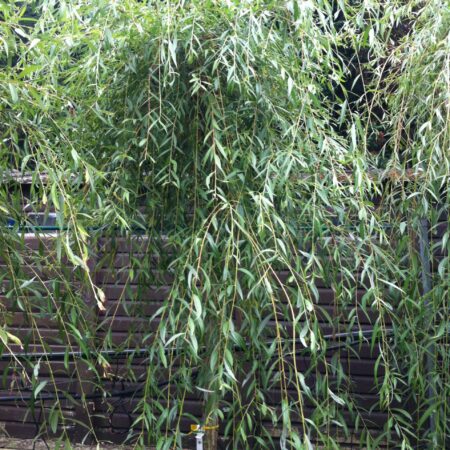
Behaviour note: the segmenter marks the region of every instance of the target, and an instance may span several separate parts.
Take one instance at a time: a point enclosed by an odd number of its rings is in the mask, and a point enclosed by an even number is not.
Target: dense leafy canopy
[[[96,237],[145,233],[150,246],[145,258],[134,262],[134,270],[143,272],[141,284],[154,283],[149,268],[158,254],[162,270],[171,271],[175,280],[167,300],[158,312],[160,327],[142,343],[150,353],[143,400],[137,407],[141,446],[150,442],[167,448],[182,440],[174,420],[181,412],[185,390],[200,388],[208,393],[208,419],[220,418],[235,448],[245,448],[256,433],[256,445],[272,447],[268,429],[260,426],[264,422],[279,423],[282,446],[304,448],[316,439],[329,448],[339,448],[330,424],[348,432],[342,411],[349,410],[366,446],[376,448],[381,441],[398,442],[405,448],[442,448],[449,433],[448,257],[442,257],[433,277],[431,290],[424,299],[417,236],[425,218],[433,228],[445,215],[448,204],[450,89],[450,11],[446,1],[249,1],[61,1],[3,2],[0,6],[0,168],[3,178],[0,201],[1,220],[14,219],[15,226],[1,228],[0,253],[9,263],[2,277],[13,282],[8,295],[26,299],[39,291],[39,278],[15,272],[23,260],[23,225],[29,225],[23,209],[23,192],[9,181],[12,172],[32,173],[31,208],[57,212],[58,235],[53,266],[70,297],[70,308],[54,293],[57,317],[68,324],[65,330],[83,349],[90,345],[92,354],[113,347],[110,336],[95,344],[87,342],[91,325],[84,315],[84,290],[64,275],[69,260],[102,309],[108,300],[92,278],[88,263]],[[328,384],[329,374],[344,374],[341,361],[334,359],[320,375],[330,341],[318,327],[317,284],[325,279],[335,290],[337,309],[349,314],[342,332],[358,329],[358,310],[375,318],[369,342],[380,349],[379,365],[385,368],[378,387],[379,406],[390,413],[382,437],[370,435],[347,388]],[[268,405],[265,393],[272,385],[296,387],[295,397],[282,395],[282,413]],[[317,372],[317,383],[310,386],[290,355],[305,350],[311,357],[311,373]],[[419,426],[401,406],[408,397],[416,400],[422,419]],[[156,388],[161,372],[169,373],[176,387],[172,391]],[[362,303],[355,307],[356,290],[362,284],[367,288]],[[2,329],[0,337],[6,350],[15,338]],[[448,232],[433,250],[445,254]],[[274,340],[267,333],[267,321],[276,321]],[[179,400],[171,411],[164,408],[169,397]],[[279,271],[287,271],[288,285],[279,280]],[[301,430],[290,425],[294,417],[300,417]],[[311,416],[304,412],[305,401],[313,405]],[[285,329],[279,320],[289,321],[295,326]],[[146,399],[160,397],[159,407]],[[361,333],[354,336],[362,342],[367,338]]]

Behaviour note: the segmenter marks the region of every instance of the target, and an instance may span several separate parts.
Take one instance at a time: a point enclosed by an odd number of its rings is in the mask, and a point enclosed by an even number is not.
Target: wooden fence
[[[67,360],[64,355],[67,349],[66,335],[61,333],[61,324],[44,297],[37,299],[30,309],[25,311],[20,299],[2,295],[2,322],[12,334],[20,338],[28,354],[35,356],[20,361],[3,356],[0,362],[1,385],[0,428],[10,437],[31,438],[38,436],[48,438],[66,432],[72,440],[80,442],[84,439],[121,443],[125,441],[136,418],[135,409],[142,395],[139,389],[139,377],[146,374],[146,354],[136,354],[131,361],[128,354],[115,355],[104,375],[102,382],[104,390],[116,396],[105,398],[95,394],[94,374],[81,359],[74,358]],[[113,245],[109,239],[100,240],[94,259],[89,262],[94,270],[94,282],[103,289],[107,300],[105,311],[99,311],[91,294],[86,294],[86,317],[92,322],[96,335],[85,338],[100,342],[110,334],[112,344],[128,348],[139,346],[144,335],[157,328],[157,322],[148,320],[160,307],[171,287],[171,276],[167,273],[159,278],[159,283],[141,289],[136,282],[137,274],[130,275],[130,261],[146,251],[145,236],[131,239],[118,238]],[[384,427],[388,419],[387,412],[376,407],[378,400],[374,371],[378,353],[377,347],[372,351],[368,342],[350,349],[330,348],[328,361],[338,358],[348,376],[348,389],[357,401],[367,429],[375,435]],[[348,310],[336,308],[335,293],[326,282],[317,282],[319,297],[316,306],[319,318],[323,317],[322,330],[325,335],[334,335],[334,339],[339,343],[339,329],[348,330]],[[204,397],[196,393],[188,393],[184,400],[184,411],[190,415],[181,419],[181,430],[187,433],[195,417],[200,424],[203,415]],[[28,249],[51,247],[54,236],[29,233],[24,237]],[[39,382],[47,382],[37,399],[28,399],[32,386],[32,373],[39,361]],[[60,407],[65,421],[55,423],[54,401],[55,385],[59,392],[68,392],[72,398],[61,398]],[[50,269],[44,266],[28,269],[48,283],[49,289],[55,289]],[[359,329],[370,331],[375,317],[360,311],[358,315]],[[275,409],[281,403],[281,391],[273,387],[265,394]],[[296,357],[299,370],[306,372],[310,364],[308,355]],[[342,439],[344,445],[360,449],[355,433],[350,433],[350,437]],[[319,366],[318,372],[309,375],[306,383],[313,387],[315,380],[326,368]],[[446,230],[447,224],[443,223],[433,233],[433,239],[437,242]],[[192,434],[183,440],[183,447],[194,448]],[[285,316],[278,318],[285,330],[292,326]],[[266,424],[275,439],[280,431],[270,423]],[[342,415],[351,424],[351,412],[343,407]],[[35,353],[51,353],[54,357],[50,362]],[[279,271],[278,276],[283,283],[287,283],[287,272]],[[365,292],[362,287],[356,293],[356,306]],[[307,402],[305,406],[306,415],[313,413],[313,405]],[[8,273],[4,271],[3,284],[9,284]],[[89,397],[84,404],[79,400],[83,393]],[[383,377],[384,369],[380,365],[377,376]],[[224,429],[220,428],[221,443],[227,443],[223,437]],[[329,374],[331,384],[341,382]],[[273,318],[266,323],[269,328],[274,326]],[[331,326],[327,315],[332,317],[335,325]],[[87,433],[86,425],[95,432]],[[442,258],[443,254],[437,254],[435,258]],[[415,411],[412,403],[409,410]]]

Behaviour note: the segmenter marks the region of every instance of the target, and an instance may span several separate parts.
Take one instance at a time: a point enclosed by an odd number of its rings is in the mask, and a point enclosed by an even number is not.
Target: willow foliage
[[[142,398],[131,438],[141,447],[154,443],[160,448],[180,447],[184,436],[180,426],[186,392],[201,391],[205,396],[205,424],[221,422],[231,448],[310,448],[316,441],[328,448],[339,448],[336,430],[345,435],[355,428],[364,446],[377,449],[384,442],[404,448],[444,448],[449,435],[448,272],[448,233],[428,251],[442,253],[428,293],[424,298],[417,236],[426,221],[433,228],[447,216],[448,198],[450,14],[446,1],[329,2],[324,0],[292,1],[104,1],[64,1],[6,2],[0,6],[1,169],[4,173],[0,214],[15,224],[2,228],[0,253],[7,262],[2,278],[8,285],[7,296],[21,299],[24,310],[33,295],[50,296],[54,317],[97,374],[101,390],[100,351],[115,348],[110,333],[101,340],[91,340],[96,331],[86,314],[84,297],[89,290],[101,310],[109,301],[96,283],[89,263],[99,237],[144,233],[149,240],[145,258],[131,261],[142,286],[155,284],[154,260],[175,279],[166,300],[152,319],[159,319],[159,326],[136,345],[149,351]],[[348,333],[341,350],[356,351],[365,342],[380,350],[375,372],[382,374],[377,385],[378,407],[389,414],[382,434],[373,433],[346,382],[345,361],[329,355],[335,343],[322,324],[325,320],[333,332]],[[55,254],[46,263],[38,252],[26,263],[23,232],[32,224],[22,208],[23,192],[8,181],[11,170],[33,174],[29,203],[34,210],[56,211]],[[339,321],[318,307],[318,286],[325,282],[333,288]],[[27,263],[32,267],[50,265],[56,275],[51,287],[21,270]],[[15,338],[4,329],[0,337],[7,350]],[[294,355],[308,355],[309,368],[300,367]],[[370,335],[359,322],[361,316],[371,317]],[[281,393],[275,405],[268,393],[276,388]],[[170,388],[161,384],[161,373],[170,380]],[[356,300],[361,286],[366,290],[361,302]],[[415,404],[414,418],[405,404]],[[279,440],[274,441],[272,429],[279,429]]]

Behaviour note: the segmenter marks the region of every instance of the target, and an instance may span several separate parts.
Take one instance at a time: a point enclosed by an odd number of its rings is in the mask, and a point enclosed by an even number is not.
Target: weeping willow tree
[[[198,391],[205,396],[204,425],[220,424],[231,448],[311,448],[315,441],[326,448],[340,448],[336,430],[345,435],[355,428],[363,446],[376,449],[383,443],[404,448],[444,448],[449,437],[449,377],[448,230],[437,244],[418,245],[424,225],[432,230],[445,221],[448,207],[449,143],[450,12],[445,1],[245,1],[111,2],[106,0],[61,2],[44,0],[1,4],[0,147],[2,177],[0,212],[4,225],[0,231],[3,282],[7,299],[19,299],[22,309],[28,310],[33,299],[50,298],[51,310],[71,348],[82,349],[84,361],[99,379],[96,388],[102,392],[100,367],[108,368],[102,352],[116,348],[110,334],[93,341],[96,330],[85,308],[87,292],[99,310],[107,308],[109,300],[95,279],[90,262],[100,238],[143,234],[147,242],[145,256],[130,263],[142,286],[154,284],[158,273],[170,273],[173,281],[166,299],[150,321],[159,324],[134,346],[149,352],[131,438],[140,448],[153,444],[162,449],[181,447],[184,434],[180,424],[187,392]],[[380,353],[373,374],[379,375],[377,407],[389,414],[382,433],[372,434],[348,385],[340,352],[356,352],[366,342]],[[55,212],[58,230],[51,256],[26,252],[24,234],[32,224],[29,211]],[[320,309],[318,287],[324,283],[333,288],[338,320]],[[0,334],[4,352],[13,350],[19,339],[4,326]],[[440,258],[428,282],[423,255],[438,252]],[[57,405],[49,418],[50,429],[66,420]],[[14,178],[31,177],[30,193],[14,186]],[[48,285],[37,275],[42,266],[52,270],[53,281]],[[32,384],[36,398],[44,388],[35,369]],[[346,336],[332,360],[329,354],[336,346],[336,333]],[[275,388],[280,394],[275,405],[267,394]],[[360,324],[361,315],[372,318],[369,329]],[[308,355],[308,367],[300,367],[298,355]],[[355,300],[362,287],[366,291],[361,301]],[[40,336],[38,324],[31,327]]]

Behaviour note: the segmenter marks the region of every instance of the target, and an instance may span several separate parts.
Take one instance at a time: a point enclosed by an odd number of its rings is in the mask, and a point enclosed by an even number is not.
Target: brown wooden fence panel
[[[142,395],[138,390],[135,395],[105,399],[97,398],[83,403],[79,398],[82,393],[91,394],[95,392],[93,376],[88,367],[79,362],[62,360],[47,362],[44,356],[39,362],[39,382],[46,381],[44,396],[30,403],[18,399],[0,402],[0,424],[11,437],[30,438],[40,435],[52,437],[64,432],[77,442],[87,437],[89,427],[93,428],[97,439],[120,443],[126,438],[136,417],[135,411]],[[110,332],[113,344],[132,346],[140,344],[144,335],[157,329],[158,322],[148,320],[160,307],[171,290],[172,274],[159,272],[156,266],[151,268],[156,283],[145,288],[138,287],[139,271],[130,276],[131,259],[139,257],[140,252],[147,251],[148,243],[145,238],[135,239],[132,244],[125,239],[117,238],[113,253],[108,239],[101,239],[98,243],[97,260],[89,262],[95,270],[95,281],[103,290],[107,299],[106,310],[98,313],[94,300],[87,292],[85,297],[87,320],[91,321],[96,334],[92,339],[99,343]],[[69,344],[61,330],[62,325],[44,292],[42,298],[32,304],[28,311],[24,311],[18,298],[2,296],[1,320],[11,333],[19,337],[26,346],[28,352],[64,352]],[[374,372],[378,351],[364,344],[353,350],[331,350],[328,354],[329,364],[337,355],[348,376],[347,388],[365,411],[362,415],[368,428],[375,433],[383,428],[388,418],[387,413],[376,408],[378,399]],[[355,305],[337,309],[334,291],[324,282],[317,281],[319,297],[315,307],[324,334],[332,334],[348,328],[349,317],[353,309],[362,330],[369,330],[378,316],[375,312],[366,314],[357,306],[365,292],[363,286],[355,292]],[[0,361],[0,396],[16,397],[31,392],[33,370],[38,361],[22,364],[12,359]],[[108,370],[112,377],[104,376],[103,388],[110,392],[131,392],[139,387],[139,383],[131,381],[130,374],[138,378],[145,375],[146,359],[135,357],[130,366],[124,358],[115,359]],[[64,419],[56,424],[52,420],[53,399],[45,399],[45,395],[59,391],[66,391],[75,396],[74,400],[61,400],[60,405]],[[185,399],[184,410],[200,421],[203,413],[202,396],[190,393]],[[48,236],[42,239],[30,233],[26,238],[27,248],[36,250],[40,247],[52,248],[54,237]],[[50,267],[24,268],[27,274],[37,274],[48,282],[49,293],[54,291],[55,285]],[[280,407],[281,391],[272,386],[266,393],[268,401],[275,409]],[[287,334],[291,333],[292,325],[281,304],[277,317]],[[325,367],[319,364],[317,371],[307,376],[306,383],[311,387],[325,372]],[[310,365],[309,356],[297,356],[298,369],[306,373]],[[439,242],[447,228],[447,222],[433,229],[434,242]],[[435,266],[444,256],[445,252],[436,245]],[[192,419],[181,418],[181,430],[187,432]],[[288,272],[279,271],[278,276],[281,283],[287,284]],[[267,323],[266,335],[270,337],[274,327],[274,319]],[[313,413],[313,405],[306,400],[305,409],[307,415]],[[352,424],[350,412],[343,409],[341,414]],[[4,293],[11,280],[6,275],[3,279]],[[331,373],[329,380],[332,386],[340,383]],[[380,365],[377,376],[383,377],[384,368]],[[300,426],[300,418],[293,417],[294,425]],[[7,270],[0,260],[0,273]],[[193,442],[189,437],[186,441],[189,449]],[[295,399],[295,390],[289,391]],[[413,410],[414,404],[407,405]],[[76,276],[71,282],[76,283]]]

